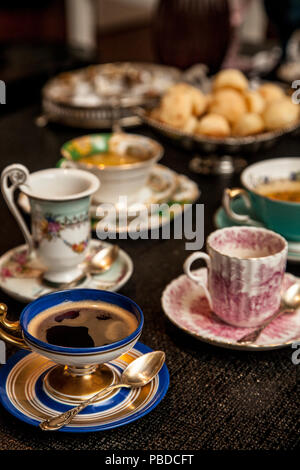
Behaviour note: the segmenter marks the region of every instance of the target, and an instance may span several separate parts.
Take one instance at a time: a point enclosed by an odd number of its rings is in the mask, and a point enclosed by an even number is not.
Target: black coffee
[[[76,348],[84,348],[104,346],[121,340],[130,335],[138,327],[138,322],[135,316],[130,312],[115,305],[104,302],[88,301],[82,301],[78,302],[70,302],[53,307],[44,311],[31,320],[28,327],[28,332],[33,336],[42,341],[53,345]]]

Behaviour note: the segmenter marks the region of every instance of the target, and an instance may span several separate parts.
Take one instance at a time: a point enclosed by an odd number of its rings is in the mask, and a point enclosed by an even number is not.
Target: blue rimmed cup
[[[7,319],[7,308],[5,304],[0,304],[0,338],[12,344],[32,351],[44,356],[56,364],[44,377],[44,386],[47,393],[56,399],[66,402],[78,402],[86,399],[113,383],[115,379],[113,369],[103,364],[115,359],[131,350],[141,335],[144,321],[142,310],[134,301],[120,294],[94,289],[72,289],[51,293],[43,296],[28,304],[22,311],[19,322],[12,322]],[[138,325],[135,331],[124,339],[104,346],[85,348],[72,348],[53,345],[43,341],[31,335],[28,330],[31,320],[47,309],[61,305],[65,306],[66,302],[76,302],[78,301],[99,301],[118,306],[130,312],[136,317]]]
[[[258,189],[262,184],[281,180],[300,181],[300,158],[294,157],[288,158],[279,158],[262,161],[249,166],[242,172],[241,181],[245,189],[241,188],[226,188],[223,197],[223,207],[228,217],[233,221],[242,225],[257,225],[258,222],[270,229],[284,236],[287,240],[296,241],[300,241],[300,202],[294,202],[274,199],[260,193]],[[234,211],[231,203],[235,199],[241,197],[244,201],[249,214],[239,214]],[[254,219],[250,217],[249,213],[254,214]]]

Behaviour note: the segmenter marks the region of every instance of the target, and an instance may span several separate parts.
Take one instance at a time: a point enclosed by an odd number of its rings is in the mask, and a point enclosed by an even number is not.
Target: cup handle
[[[2,171],[1,176],[1,190],[4,198],[11,212],[15,218],[21,230],[27,244],[28,248],[28,256],[33,252],[33,242],[32,237],[23,218],[20,213],[14,201],[14,193],[17,187],[21,185],[26,183],[29,175],[28,169],[24,166],[20,164],[13,164],[8,166]],[[9,180],[12,183],[9,187]]]
[[[0,303],[0,338],[12,345],[25,349],[30,349],[26,344],[23,338],[19,321],[13,322],[7,319],[7,307],[4,303]]]
[[[75,162],[72,161],[64,157],[59,160],[56,166],[60,168],[67,169],[69,169],[78,168]]]
[[[199,279],[199,277],[194,274],[191,270],[191,266],[194,262],[195,261],[199,259],[204,259],[205,262],[209,271],[211,262],[209,255],[203,252],[197,252],[192,254],[188,257],[184,263],[183,268],[186,275],[195,283],[203,288],[205,295],[209,303],[210,309],[213,310],[212,301],[212,299],[206,284]]]
[[[248,194],[244,189],[240,188],[227,188],[224,190],[222,203],[227,216],[232,220],[239,223],[247,223],[251,222],[250,216],[246,214],[236,214],[231,207],[231,201],[238,197],[242,197],[245,204],[248,209],[251,209],[251,202],[250,198]]]

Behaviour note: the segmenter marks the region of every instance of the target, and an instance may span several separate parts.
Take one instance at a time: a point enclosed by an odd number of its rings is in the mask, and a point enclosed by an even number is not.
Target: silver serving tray
[[[136,106],[155,106],[161,96],[154,96],[140,95],[134,96],[126,95],[115,97],[111,96],[104,99],[102,105],[92,106],[78,106],[73,104],[71,100],[63,99],[52,99],[51,92],[52,87],[57,86],[59,79],[59,75],[47,81],[42,90],[42,101],[43,115],[40,119],[40,125],[45,125],[49,121],[57,122],[68,126],[85,128],[90,129],[104,129],[111,128],[116,122],[123,127],[134,126],[141,124],[141,120],[136,113]],[[127,63],[139,69],[162,72],[175,82],[180,79],[181,72],[175,68],[148,63]],[[99,70],[109,64],[98,65]],[[78,74],[78,71],[73,72]]]

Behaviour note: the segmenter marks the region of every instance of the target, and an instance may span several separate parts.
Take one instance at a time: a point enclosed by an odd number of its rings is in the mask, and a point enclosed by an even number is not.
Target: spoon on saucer
[[[70,423],[76,415],[89,405],[94,403],[101,395],[115,389],[123,387],[128,388],[136,388],[141,387],[149,383],[159,372],[165,361],[165,353],[162,351],[154,351],[143,355],[131,362],[122,373],[120,382],[110,386],[102,390],[77,406],[53,418],[46,419],[39,424],[40,428],[45,431],[52,431],[57,430]]]
[[[90,260],[84,263],[85,267],[85,271],[91,274],[99,274],[106,271],[111,268],[112,264],[116,261],[117,257],[118,257],[119,249],[118,245],[114,245],[106,247],[101,249],[94,254]]]
[[[100,274],[110,269],[113,264],[116,260],[118,256],[119,251],[119,247],[116,245],[112,245],[101,249],[94,254],[91,259],[82,263],[82,271],[78,277],[69,282],[51,282],[46,279],[43,279],[43,283],[51,287],[58,289],[62,289],[76,287],[79,283],[84,281],[88,274]]]
[[[296,308],[300,306],[300,283],[294,283],[283,293],[281,301],[281,305],[278,311],[270,317],[262,324],[260,326],[250,333],[248,333],[240,338],[236,343],[252,343],[256,341],[263,330],[273,321],[284,313],[289,313],[294,312]]]

